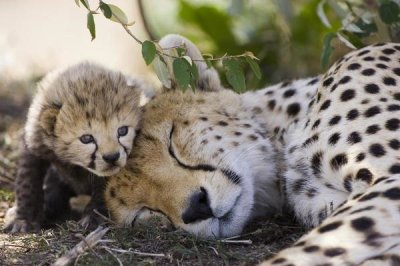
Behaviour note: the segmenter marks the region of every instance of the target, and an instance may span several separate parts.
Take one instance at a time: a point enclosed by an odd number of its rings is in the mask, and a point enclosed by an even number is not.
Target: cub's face
[[[55,131],[60,137],[55,146],[55,150],[59,156],[70,163],[81,166],[99,176],[109,176],[115,174],[124,166],[131,151],[132,143],[135,137],[135,132],[139,119],[139,109],[129,110],[126,108],[125,112],[121,112],[106,118],[105,120],[99,119],[92,119],[84,114],[80,120],[77,116],[76,122],[65,119],[61,116],[56,126]],[[133,106],[132,103],[127,102],[126,104]]]
[[[28,119],[25,132],[27,143],[34,150],[35,143],[43,143],[57,158],[63,162],[81,166],[99,176],[109,176],[115,174],[124,166],[131,151],[132,144],[135,137],[135,131],[138,125],[141,111],[139,105],[141,93],[138,83],[128,87],[126,78],[121,74],[92,64],[84,63],[70,68],[54,77],[48,77],[41,85],[28,114]]]

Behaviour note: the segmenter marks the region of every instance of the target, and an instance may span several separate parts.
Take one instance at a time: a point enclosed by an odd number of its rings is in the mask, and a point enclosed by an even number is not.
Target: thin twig
[[[208,247],[213,250],[216,255],[219,256],[219,254],[217,250],[215,250],[217,249],[211,246]]]
[[[123,264],[119,258],[115,255],[114,255],[110,249],[106,247],[103,247],[110,255],[116,259],[120,266],[123,266]]]
[[[29,247],[21,245],[11,244],[6,244],[4,243],[1,245],[3,248],[8,247],[15,247],[20,248],[31,249],[31,247]]]
[[[222,243],[233,244],[244,244],[249,245],[253,244],[251,240],[223,240],[225,239],[219,241]]]
[[[162,253],[150,253],[135,251],[130,249],[128,250],[112,248],[106,247],[102,247],[105,248],[106,248],[115,252],[126,254],[124,253],[131,253],[140,256],[158,257],[165,257],[166,255]]]
[[[105,235],[109,229],[110,228],[104,228],[100,226],[99,227],[88,235],[80,242],[74,247],[64,255],[57,259],[53,266],[64,266],[70,264],[73,260],[77,261],[78,260],[80,255],[81,255],[85,252],[87,248],[89,248],[93,251],[93,248],[99,241]]]
[[[97,209],[93,209],[93,212],[97,215],[99,216],[106,221],[114,225],[118,225],[117,224],[116,222],[112,220],[100,213]]]

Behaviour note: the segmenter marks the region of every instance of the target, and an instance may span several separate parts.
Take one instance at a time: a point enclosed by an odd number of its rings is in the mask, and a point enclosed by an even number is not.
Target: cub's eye
[[[128,127],[127,126],[123,126],[119,128],[118,129],[118,136],[123,136],[127,135],[128,131]]]
[[[85,134],[83,135],[79,138],[82,143],[85,144],[93,143],[94,141],[94,139],[92,135],[88,134]]]

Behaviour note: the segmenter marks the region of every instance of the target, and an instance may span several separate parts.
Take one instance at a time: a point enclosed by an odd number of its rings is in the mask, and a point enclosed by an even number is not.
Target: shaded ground
[[[243,235],[238,238],[227,240],[199,240],[180,231],[169,229],[161,224],[160,220],[154,218],[145,224],[131,228],[117,228],[109,224],[110,229],[102,239],[95,247],[88,249],[74,260],[74,265],[146,265],[150,264],[165,265],[252,265],[273,254],[294,242],[304,231],[301,227],[292,222],[290,218],[280,217],[275,217],[271,221],[256,221],[248,227]],[[18,151],[19,139],[25,113],[29,103],[30,96],[34,90],[34,81],[0,83],[0,228],[4,223],[5,210],[13,204],[12,182],[15,173]],[[72,220],[52,229],[43,231],[39,234],[9,235],[0,233],[0,265],[49,265],[81,241],[89,232],[81,228]]]

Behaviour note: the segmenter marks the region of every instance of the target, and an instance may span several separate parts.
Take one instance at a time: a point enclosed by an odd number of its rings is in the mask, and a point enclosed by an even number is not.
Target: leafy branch
[[[334,0],[320,0],[317,10],[317,14],[321,21],[330,31],[325,35],[323,49],[321,57],[321,63],[324,67],[328,66],[330,57],[333,51],[332,41],[336,38],[348,47],[352,49],[360,48],[365,46],[364,40],[368,41],[371,37],[378,36],[379,41],[397,41],[391,32],[397,32],[400,24],[400,7],[398,3],[392,0],[364,1],[357,4],[342,0],[338,1]],[[339,18],[340,22],[339,26],[333,26],[328,18],[325,6],[335,14]]]
[[[138,44],[142,46],[141,52],[146,65],[153,64],[156,73],[159,79],[165,87],[170,88],[174,85],[178,85],[181,90],[186,91],[189,87],[195,91],[199,75],[195,62],[205,62],[209,68],[214,63],[221,62],[228,82],[236,92],[242,92],[246,90],[246,85],[243,64],[247,63],[259,80],[261,77],[261,72],[257,62],[258,58],[252,53],[248,51],[242,54],[236,55],[228,55],[226,54],[221,57],[214,57],[211,55],[203,55],[203,59],[194,59],[189,57],[184,43],[175,47],[161,47],[156,41],[148,40],[143,41],[133,34],[129,27],[136,22],[129,22],[125,13],[117,6],[100,1],[96,9],[92,10],[89,4],[88,0],[74,0],[79,7],[81,3],[88,11],[87,18],[87,27],[91,35],[93,41],[96,37],[96,30],[94,16],[98,14],[100,9],[104,17],[120,24],[123,28]]]

